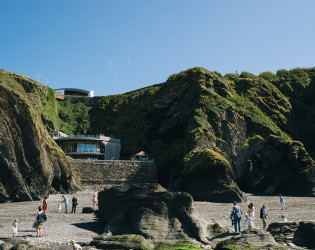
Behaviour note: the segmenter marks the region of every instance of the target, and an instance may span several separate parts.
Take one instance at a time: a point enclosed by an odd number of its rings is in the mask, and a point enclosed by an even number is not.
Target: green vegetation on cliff
[[[170,76],[166,82],[124,94],[94,98],[92,104],[86,105],[86,98],[66,99],[58,103],[53,97],[54,91],[45,86],[30,92],[26,103],[37,99],[42,120],[49,130],[60,130],[69,134],[104,134],[121,139],[122,147],[121,157],[128,160],[136,153],[143,150],[154,156],[158,169],[159,180],[162,185],[174,189],[188,191],[197,199],[227,201],[243,199],[241,190],[253,192],[263,192],[268,189],[289,194],[299,194],[312,195],[315,181],[313,176],[315,151],[314,143],[315,139],[315,108],[315,69],[304,69],[280,70],[275,74],[266,71],[257,76],[245,71],[240,74],[227,74],[223,76],[217,72],[211,72],[202,68],[193,68]],[[24,95],[24,91],[31,80],[15,74],[10,75],[24,87],[15,88],[15,82],[7,81],[7,86]],[[34,86],[40,85],[33,81]]]
[[[76,188],[75,179],[63,152],[49,136],[46,129],[51,129],[58,125],[60,119],[57,112],[58,103],[55,98],[53,90],[36,82],[24,76],[0,70],[0,164],[0,202],[11,201],[17,201],[39,199],[55,191],[67,192]]]
[[[74,102],[67,100],[59,106],[59,116],[63,123],[64,132],[70,130],[74,132],[87,132],[93,134],[104,133],[111,136],[120,138],[122,143],[122,158],[127,159],[142,149],[153,155],[158,166],[159,180],[164,186],[188,191],[197,196],[198,190],[220,187],[221,192],[226,194],[226,200],[243,198],[239,186],[245,191],[262,192],[271,186],[279,191],[293,193],[293,189],[287,186],[288,178],[297,183],[307,178],[306,184],[302,187],[307,189],[306,193],[311,194],[312,179],[311,174],[314,170],[314,162],[311,156],[315,157],[314,143],[315,101],[315,69],[304,69],[280,70],[275,74],[266,71],[257,76],[245,71],[240,74],[227,74],[223,76],[217,72],[211,72],[202,68],[193,68],[170,76],[166,82],[124,94],[94,98],[94,104],[87,108],[84,99]],[[210,194],[203,199],[216,199],[215,190]],[[286,177],[280,178],[288,170]]]

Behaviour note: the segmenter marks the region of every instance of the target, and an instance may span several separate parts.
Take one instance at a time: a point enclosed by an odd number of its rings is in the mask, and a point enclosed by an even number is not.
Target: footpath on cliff
[[[35,212],[38,206],[42,204],[42,201],[4,203],[0,204],[0,242],[8,238],[12,237],[12,224],[15,219],[19,219],[19,236],[26,235],[31,244],[40,247],[50,249],[72,249],[70,244],[71,240],[87,244],[104,231],[104,226],[94,214],[82,214],[82,207],[92,207],[92,198],[94,191],[88,190],[74,194],[78,199],[77,214],[71,214],[71,200],[74,195],[66,195],[69,201],[68,213],[64,213],[64,204],[62,204],[62,210],[58,211],[58,203],[62,199],[61,194],[50,195],[48,198],[48,208],[47,213],[48,219],[43,226],[43,236],[39,238],[36,235],[36,231],[32,226],[35,219]],[[304,220],[315,220],[315,197],[285,197],[285,199],[288,209],[282,211],[278,196],[256,196],[250,195],[247,202],[253,202],[256,208],[256,227],[260,228],[262,224],[259,214],[259,210],[262,204],[266,204],[268,216],[267,219],[268,224],[272,222],[280,222],[280,215],[285,215],[289,222],[296,222]],[[232,203],[195,202],[196,206],[200,212],[202,216],[213,219],[223,226],[232,228],[229,216],[232,209]],[[244,215],[247,209],[247,203],[240,203]],[[245,222],[243,218],[242,225]]]

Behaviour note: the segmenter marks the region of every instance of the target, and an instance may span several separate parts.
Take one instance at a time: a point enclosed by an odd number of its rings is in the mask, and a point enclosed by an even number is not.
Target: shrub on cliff
[[[242,71],[240,75],[240,78],[244,78],[255,79],[258,77],[253,74],[249,72],[243,71]]]

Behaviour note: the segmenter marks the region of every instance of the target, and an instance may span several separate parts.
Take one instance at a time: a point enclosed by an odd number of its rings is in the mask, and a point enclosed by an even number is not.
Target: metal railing
[[[75,161],[81,163],[85,163],[102,164],[122,164],[127,165],[125,164],[136,165],[142,165],[153,166],[154,164],[154,160],[139,161],[125,160],[88,160],[76,159],[72,159]]]

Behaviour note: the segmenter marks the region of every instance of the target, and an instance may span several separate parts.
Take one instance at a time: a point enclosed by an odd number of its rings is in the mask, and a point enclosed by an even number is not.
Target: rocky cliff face
[[[121,95],[96,98],[89,112],[90,126],[88,130],[92,133],[104,133],[121,138],[122,144],[122,158],[128,158],[142,149],[153,155],[158,166],[159,183],[171,189],[187,191],[197,200],[222,201],[240,200],[244,198],[242,191],[254,193],[277,192],[294,195],[314,195],[314,162],[303,144],[303,138],[312,133],[313,109],[310,102],[315,84],[313,70],[298,69],[285,72],[279,71],[277,75],[267,72],[258,77],[246,72],[240,74],[228,74],[224,77],[216,72],[210,72],[201,68],[195,68],[170,76],[167,82]],[[306,104],[305,112],[310,115],[302,132],[303,116],[296,111],[301,109],[301,102]],[[314,142],[308,138],[306,142],[309,149],[313,148]]]
[[[35,82],[28,78],[15,74],[11,74],[1,70],[0,75],[0,172],[0,202],[11,201],[23,201],[37,199],[47,195],[51,192],[58,191],[67,192],[75,189],[77,185],[74,177],[67,161],[63,153],[49,136],[46,129],[47,126],[54,126],[52,122],[45,118],[48,109],[52,108],[51,105],[55,105],[54,95],[52,90]],[[43,124],[42,119],[46,122],[46,126]]]
[[[244,199],[243,191],[253,193],[282,193],[286,195],[315,195],[314,156],[314,131],[315,69],[295,69],[290,71],[280,70],[275,74],[265,72],[258,76],[245,72],[223,76],[217,72],[210,72],[201,68],[193,68],[171,76],[166,82],[121,95],[97,97],[87,105],[83,97],[57,104],[49,101],[53,98],[47,89],[35,84],[29,79],[22,78],[12,74],[5,90],[22,98],[19,105],[12,103],[1,112],[17,113],[10,120],[19,115],[28,121],[32,118],[39,135],[39,147],[53,143],[47,139],[48,143],[41,145],[41,138],[45,138],[42,121],[47,129],[60,129],[65,132],[86,133],[97,134],[102,133],[121,139],[122,145],[121,158],[128,159],[143,149],[153,156],[158,167],[159,184],[174,190],[188,191],[196,200],[202,200],[227,202]],[[16,140],[11,150],[18,148],[26,148],[27,139],[31,140],[30,133],[23,133],[28,128],[16,119],[16,124],[10,124],[7,128],[11,133],[3,132],[3,137],[16,133]],[[23,161],[30,165],[33,158],[27,158],[28,153],[22,151],[22,157],[16,157],[7,162]],[[19,91],[12,92],[12,86],[18,86]],[[46,155],[41,150],[39,160]],[[51,147],[59,155],[57,147]],[[10,103],[7,98],[3,103]],[[48,153],[47,158],[54,154]],[[8,97],[4,94],[3,99]]]

